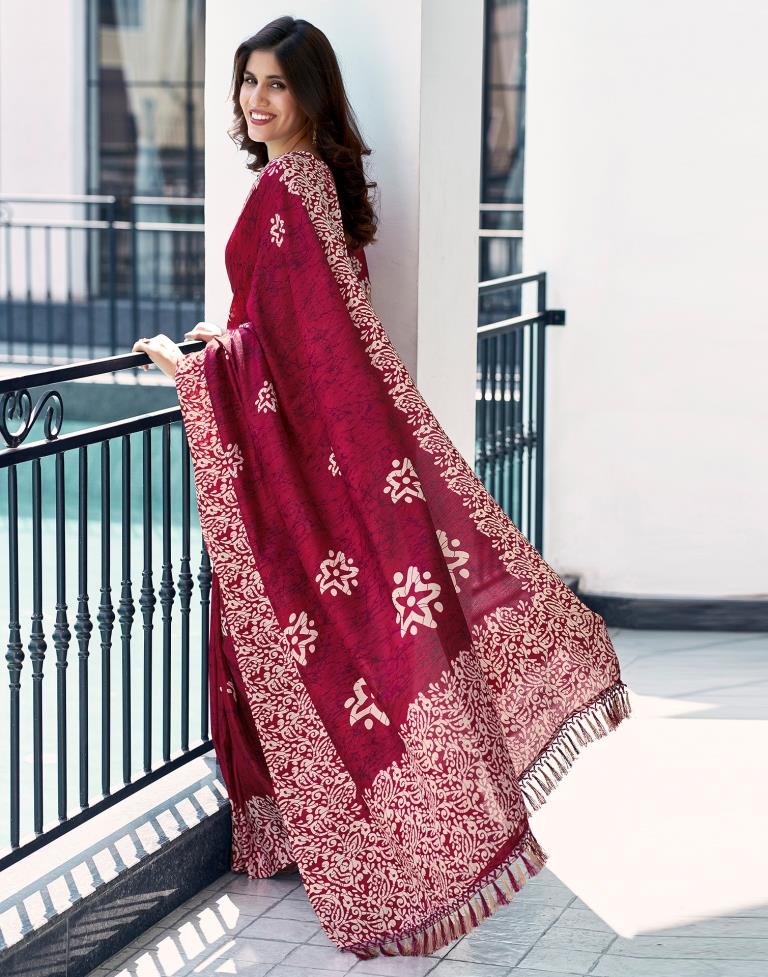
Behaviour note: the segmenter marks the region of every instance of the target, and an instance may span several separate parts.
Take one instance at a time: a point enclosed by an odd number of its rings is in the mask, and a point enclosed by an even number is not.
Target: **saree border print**
[[[613,729],[631,712],[626,686],[619,678],[568,716],[554,719],[547,744],[533,757],[515,758],[520,774],[500,790],[497,806],[484,809],[484,822],[468,824],[474,813],[451,806],[465,795],[452,788],[452,777],[483,786],[485,756],[459,770],[447,763],[430,764],[442,746],[461,742],[461,721],[484,682],[494,678],[492,645],[499,641],[500,621],[490,615],[472,631],[472,648],[460,653],[443,674],[412,702],[399,732],[408,747],[404,756],[379,772],[370,787],[359,793],[307,693],[254,560],[233,485],[243,464],[238,446],[218,442],[213,408],[205,380],[205,350],[188,356],[178,365],[177,380],[185,428],[193,458],[202,528],[221,586],[228,629],[236,642],[238,664],[275,787],[276,798],[253,798],[244,811],[233,809],[233,866],[263,877],[279,869],[290,857],[287,825],[301,863],[318,870],[324,885],[313,886],[313,871],[306,881],[311,903],[329,935],[358,956],[427,954],[468,932],[510,899],[545,864],[546,856],[527,825],[522,798],[535,810],[569,769],[582,747]],[[270,162],[291,194],[299,194],[323,246],[353,322],[397,409],[406,414],[411,432],[421,448],[431,454],[449,489],[461,497],[479,531],[490,538],[505,568],[529,591],[540,622],[547,620],[546,594],[554,592],[583,606],[510,521],[451,442],[423,400],[370,305],[369,292],[352,269],[340,229],[340,216],[327,211],[336,191],[308,168],[323,165],[310,154],[293,153]],[[423,825],[429,821],[454,827],[455,852],[425,850]],[[504,674],[498,670],[492,685],[500,703],[499,726],[488,749],[499,749],[514,709],[504,710]],[[608,637],[603,619],[589,611],[574,618],[596,643]],[[466,892],[467,867],[494,866]],[[440,891],[424,892],[422,868],[427,860]],[[411,853],[401,840],[411,834],[422,841],[421,850]],[[429,791],[424,783],[442,777],[439,791]],[[441,722],[430,723],[434,702]],[[256,823],[260,851],[253,850]]]

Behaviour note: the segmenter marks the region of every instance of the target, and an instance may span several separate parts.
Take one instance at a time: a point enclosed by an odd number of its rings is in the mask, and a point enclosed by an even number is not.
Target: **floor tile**
[[[346,972],[358,962],[358,958],[351,952],[345,952],[335,949],[305,944],[294,949],[283,961],[288,966],[310,968],[340,972]]]
[[[429,977],[505,977],[514,972],[504,966],[482,965],[466,961],[445,959],[439,962],[435,968],[429,972]]]
[[[589,977],[765,977],[768,972],[765,961],[728,960],[695,960],[675,958],[636,958],[604,955],[598,962]]]
[[[371,959],[358,961],[350,972],[350,977],[357,974],[374,975],[382,975],[382,977],[422,977],[435,968],[436,963],[435,959],[427,956],[394,956],[380,955]]]
[[[601,954],[596,952],[559,947],[542,946],[537,943],[520,962],[521,966],[529,970],[552,971],[579,974],[588,974]]]
[[[687,937],[670,936],[666,937],[640,935],[631,939],[617,938],[608,951],[610,955],[625,955],[635,957],[661,957],[672,958],[738,960],[763,960],[768,972],[768,942],[763,939],[752,939],[744,937],[712,938],[707,936]]]
[[[316,920],[313,922],[290,919],[267,917],[263,916],[254,920],[239,932],[240,938],[258,938],[284,941],[296,944],[305,943],[313,936],[322,931]]]
[[[265,914],[269,918],[293,919],[319,923],[318,917],[310,903],[306,903],[295,900],[283,899],[269,908]]]

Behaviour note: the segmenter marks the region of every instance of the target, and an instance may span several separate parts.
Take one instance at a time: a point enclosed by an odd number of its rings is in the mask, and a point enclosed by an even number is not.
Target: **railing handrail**
[[[54,194],[24,193],[20,194],[1,192],[0,201],[24,203],[83,204],[115,204],[118,199],[117,195],[111,194]],[[125,199],[131,203],[141,205],[203,206],[205,201],[203,197],[177,197],[149,195],[128,195]]]
[[[53,367],[14,377],[0,378],[0,394],[72,380],[82,379],[102,374],[135,368],[151,361],[146,353],[126,353],[83,362]],[[185,354],[197,351],[205,347],[205,341],[192,340],[178,344],[181,351]]]
[[[519,273],[479,282],[478,286],[479,290],[484,291],[493,290],[509,286],[521,285],[530,282],[540,282],[544,280],[545,272],[539,272],[537,273]]]
[[[21,219],[0,216],[0,225],[21,228],[97,229],[138,230],[203,233],[206,227],[200,223],[192,224],[176,222],[165,222],[102,220],[94,220],[76,218],[68,219]]]
[[[59,203],[63,204],[70,203],[84,204],[93,203],[115,204],[117,196],[109,194],[51,194],[27,193],[19,194],[2,192],[0,196],[0,201],[23,203]]]

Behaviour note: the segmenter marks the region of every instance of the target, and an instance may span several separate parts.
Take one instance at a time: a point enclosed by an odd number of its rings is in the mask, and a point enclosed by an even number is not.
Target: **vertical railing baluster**
[[[202,543],[201,556],[198,578],[200,596],[201,618],[201,687],[200,691],[201,713],[200,736],[203,741],[209,737],[209,710],[208,667],[210,612],[210,601],[211,581],[212,577],[210,559],[203,541]]]
[[[24,226],[25,259],[26,299],[26,319],[28,355],[30,362],[33,358],[34,352],[34,334],[31,267],[32,263],[31,254],[31,228],[28,224]]]
[[[6,306],[7,314],[6,318],[7,326],[8,358],[12,361],[15,341],[14,328],[14,309],[12,279],[12,256],[11,251],[12,235],[10,223],[4,223],[5,252],[6,288]]]
[[[111,599],[110,568],[110,444],[107,440],[102,443],[101,460],[101,579],[99,611],[97,617],[101,639],[102,664],[101,687],[101,712],[102,792],[104,796],[110,794],[111,738],[111,706],[110,701],[111,679],[111,638],[115,616]]]
[[[88,548],[88,465],[87,446],[82,446],[79,450],[78,525],[78,602],[75,626],[75,632],[78,644],[78,659],[79,697],[78,701],[79,723],[79,785],[80,805],[83,809],[88,806],[89,780],[88,772],[89,752],[89,725],[88,668],[90,639],[93,628],[89,607],[89,596],[87,590]]]
[[[498,477],[499,439],[499,428],[498,409],[496,397],[499,362],[499,346],[498,335],[490,338],[491,356],[490,395],[490,425],[492,437],[490,492],[496,499],[499,495]]]
[[[74,326],[73,274],[72,265],[72,227],[65,227],[66,253],[66,340],[67,354],[70,359],[74,358],[74,344],[73,340]]]
[[[64,453],[58,453],[55,460],[56,540],[56,614],[52,638],[56,653],[57,695],[57,743],[58,787],[58,815],[60,822],[67,819],[67,719],[66,674],[71,633],[68,625],[66,595],[65,508],[65,462]]]
[[[116,201],[111,201],[108,206],[108,244],[109,278],[108,286],[109,290],[109,322],[110,344],[112,355],[116,355],[117,349],[117,290],[118,286],[117,279],[117,231],[115,227],[115,217]],[[134,339],[139,338],[136,333]],[[135,253],[133,257],[135,261]]]
[[[152,561],[152,505],[151,428],[143,431],[143,564],[141,593],[139,602],[143,620],[143,662],[144,684],[143,719],[144,732],[143,745],[143,770],[148,773],[152,767],[152,693],[153,689],[152,660],[153,617],[156,600],[153,584]]]
[[[118,608],[118,615],[121,631],[122,659],[122,714],[123,780],[125,784],[130,783],[132,769],[131,754],[131,632],[135,609],[132,593],[131,568],[131,464],[130,435],[122,435],[122,493],[121,508],[122,516],[121,555],[122,569],[121,592]]]
[[[511,465],[510,453],[512,442],[509,422],[510,408],[509,356],[512,338],[510,334],[504,333],[501,337],[500,384],[500,416],[501,438],[500,479],[500,492],[498,501],[503,510],[509,514],[510,510],[510,477]]]
[[[535,526],[533,544],[541,552],[543,548],[543,533],[544,491],[543,476],[544,472],[545,396],[545,360],[546,322],[539,322],[532,329],[536,336],[536,361],[535,374],[536,398],[535,421],[536,434],[535,449],[536,454],[535,491]],[[547,309],[546,276],[543,272],[538,281],[538,312],[544,314]]]
[[[480,396],[478,412],[478,466],[477,475],[487,488],[488,482],[487,450],[488,428],[488,412],[486,395],[488,364],[488,339],[482,336],[479,341],[480,367]]]
[[[42,832],[43,816],[43,704],[42,690],[43,664],[47,645],[44,636],[42,624],[43,617],[42,604],[42,540],[41,467],[40,459],[35,459],[31,462],[32,468],[32,547],[33,563],[32,572],[33,594],[29,652],[30,661],[32,665],[33,697],[33,787],[34,809],[34,830],[37,835]]]
[[[512,421],[514,436],[513,500],[512,504],[513,520],[524,533],[522,506],[522,477],[526,447],[525,434],[523,420],[523,393],[527,382],[525,377],[524,346],[525,332],[523,328],[515,331],[512,384],[513,410]]]
[[[151,235],[153,258],[154,315],[154,329],[156,334],[161,331],[160,304],[160,239],[161,231],[154,229],[152,231],[144,232]]]
[[[24,656],[20,625],[19,602],[18,523],[17,467],[12,464],[8,470],[8,530],[9,614],[9,633],[6,657],[9,673],[10,713],[9,744],[10,796],[10,848],[17,848],[19,844],[20,827],[20,680]]]
[[[44,232],[44,263],[46,306],[46,316],[48,351],[49,359],[53,360],[54,352],[54,337],[51,274],[51,228],[45,225]]]
[[[163,559],[160,592],[160,600],[162,609],[163,645],[163,760],[170,761],[171,699],[171,640],[172,606],[175,595],[173,580],[171,558],[171,519],[170,424],[164,424],[162,436],[162,531]]]
[[[191,561],[190,550],[190,460],[189,449],[183,426],[180,426],[182,478],[182,547],[178,588],[180,600],[181,630],[181,750],[189,750],[189,659],[190,611],[193,580],[190,568]]]
[[[137,215],[135,203],[131,199],[130,204],[130,238],[131,258],[130,265],[131,287],[132,333],[134,340],[145,334],[139,332],[139,303],[138,298],[139,294],[138,267],[138,232],[136,226]]]

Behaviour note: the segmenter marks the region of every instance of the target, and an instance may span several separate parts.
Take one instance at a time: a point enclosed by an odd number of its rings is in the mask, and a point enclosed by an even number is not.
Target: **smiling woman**
[[[209,654],[212,735],[232,809],[232,870],[265,878],[296,861],[309,899],[330,940],[363,958],[383,954],[428,954],[467,932],[513,897],[547,860],[529,825],[527,808],[539,807],[585,745],[616,727],[629,713],[629,702],[605,622],[578,599],[497,504],[448,436],[423,398],[373,308],[364,245],[372,241],[375,222],[362,163],[365,148],[349,111],[335,55],[324,34],[307,22],[282,17],[239,46],[234,63],[235,140],[255,157],[257,179],[226,246],[225,259],[233,294],[226,333],[196,327],[189,336],[208,340],[202,351],[178,358],[163,337],[149,340],[147,353],[173,372],[195,472],[201,527],[213,565]]]

